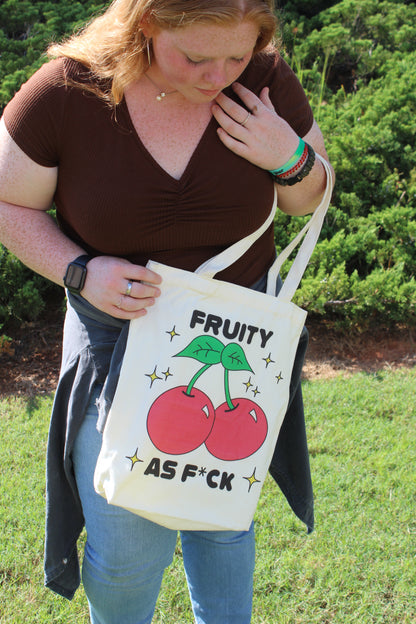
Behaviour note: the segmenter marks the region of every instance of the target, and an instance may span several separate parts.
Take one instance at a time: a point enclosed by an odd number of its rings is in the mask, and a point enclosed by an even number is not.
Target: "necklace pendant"
[[[160,91],[155,97],[156,101],[161,102],[165,97],[169,95],[177,92],[176,90],[168,92],[162,91]],[[144,73],[145,77],[150,81],[157,90],[161,89],[160,88],[150,77],[147,73]]]

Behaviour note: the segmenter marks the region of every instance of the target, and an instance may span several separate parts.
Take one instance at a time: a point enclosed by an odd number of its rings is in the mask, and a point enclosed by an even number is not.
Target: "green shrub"
[[[0,328],[5,325],[9,325],[13,322],[29,321],[37,319],[45,308],[45,298],[53,293],[56,293],[59,287],[54,285],[40,276],[34,273],[26,267],[15,257],[2,246],[0,246]]]
[[[49,44],[74,31],[93,15],[101,11],[106,3],[89,0],[34,0],[3,0],[0,6],[0,112],[20,87],[46,60],[44,53]]]
[[[360,88],[361,83],[367,84],[371,79],[384,76],[385,63],[389,61],[392,54],[404,55],[416,49],[416,7],[412,4],[408,6],[404,3],[390,0],[343,0],[322,11],[309,20],[301,15],[290,17],[282,26],[282,37],[285,51],[297,73],[301,74],[303,86],[310,96],[316,96],[316,85],[323,72],[326,86],[325,96],[329,97],[341,87],[347,92],[353,92]]]
[[[292,62],[308,93],[326,140],[330,158],[337,175],[336,187],[319,242],[295,300],[313,313],[335,319],[338,323],[367,325],[403,323],[409,325],[415,325],[416,283],[416,155],[413,144],[416,131],[416,7],[397,2],[366,0],[343,0],[307,21],[303,18],[287,26],[284,35],[287,58]],[[278,249],[283,248],[306,220],[277,215],[275,232]]]
[[[286,20],[290,19],[292,17],[298,17],[303,16],[310,18],[318,14],[334,4],[336,4],[337,0],[279,0],[276,2],[278,9],[282,14],[282,18]]]
[[[293,66],[307,93],[326,140],[329,155],[337,174],[337,184],[319,241],[295,300],[313,314],[322,315],[344,325],[415,324],[416,276],[416,154],[414,147],[416,128],[416,9],[414,2],[394,0],[293,0],[286,2],[282,0],[277,5],[284,19],[282,30],[283,54]],[[71,32],[108,3],[91,0],[5,0],[0,7],[0,110],[27,78],[46,60],[43,53],[49,42]],[[40,313],[50,287],[42,278],[35,276],[4,249],[0,258],[0,324],[11,318],[33,318]],[[308,218],[291,218],[279,213],[275,221],[276,243],[278,250],[285,246]]]

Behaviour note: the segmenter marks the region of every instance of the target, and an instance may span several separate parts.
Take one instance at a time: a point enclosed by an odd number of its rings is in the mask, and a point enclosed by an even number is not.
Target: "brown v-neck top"
[[[68,59],[57,59],[47,63],[31,77],[6,107],[4,117],[7,129],[18,146],[39,165],[59,168],[57,188],[54,198],[58,222],[64,233],[93,255],[116,255],[144,266],[149,259],[192,271],[206,260],[259,227],[269,214],[274,194],[273,182],[268,173],[229,151],[216,136],[217,122],[212,117],[180,180],[172,177],[158,164],[142,143],[132,123],[125,100],[114,110],[93,94],[66,84],[67,79],[80,82],[91,80],[83,65]],[[258,95],[264,86],[270,86],[270,96],[278,113],[303,137],[313,124],[313,115],[301,85],[288,65],[277,55],[257,55],[238,80]],[[251,286],[267,271],[275,256],[274,231],[272,225],[240,260],[216,277],[245,286]],[[227,96],[238,97],[227,88]]]

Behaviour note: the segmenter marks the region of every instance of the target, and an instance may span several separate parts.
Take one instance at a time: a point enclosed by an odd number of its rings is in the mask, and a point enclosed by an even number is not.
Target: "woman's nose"
[[[204,74],[204,79],[209,85],[212,88],[222,87],[228,83],[226,69],[224,64],[216,63],[207,68]]]

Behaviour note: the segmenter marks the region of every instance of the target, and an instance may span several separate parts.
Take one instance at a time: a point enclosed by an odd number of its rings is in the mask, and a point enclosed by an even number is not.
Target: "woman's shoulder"
[[[287,121],[300,136],[305,136],[312,126],[313,122],[313,114],[305,92],[296,74],[276,49],[255,55],[241,77],[241,82],[248,88],[259,96],[261,91],[265,87],[269,87],[269,96],[278,114]]]
[[[57,58],[43,64],[20,88],[4,109],[4,121],[9,134],[18,146],[37,163],[46,166],[55,166],[57,158],[57,151],[56,147],[62,130],[67,107],[68,83],[77,80],[86,73],[86,69],[78,63],[66,58]]]
[[[76,82],[80,82],[87,79],[88,70],[78,62],[67,58],[62,57],[47,61],[21,86],[7,106],[5,112],[9,114],[17,108],[25,110],[28,106],[31,110],[35,105],[47,105],[48,101],[55,105],[64,96],[69,84]]]
[[[75,83],[87,83],[92,80],[90,70],[80,62],[67,57],[58,57],[47,61],[40,66],[26,82],[20,88],[26,91],[30,90],[37,92],[41,95],[49,92],[58,91]]]
[[[243,84],[255,92],[259,91],[265,86],[269,86],[277,82],[282,82],[294,76],[294,72],[282,57],[278,51],[273,49],[256,54],[252,59],[241,77]]]

